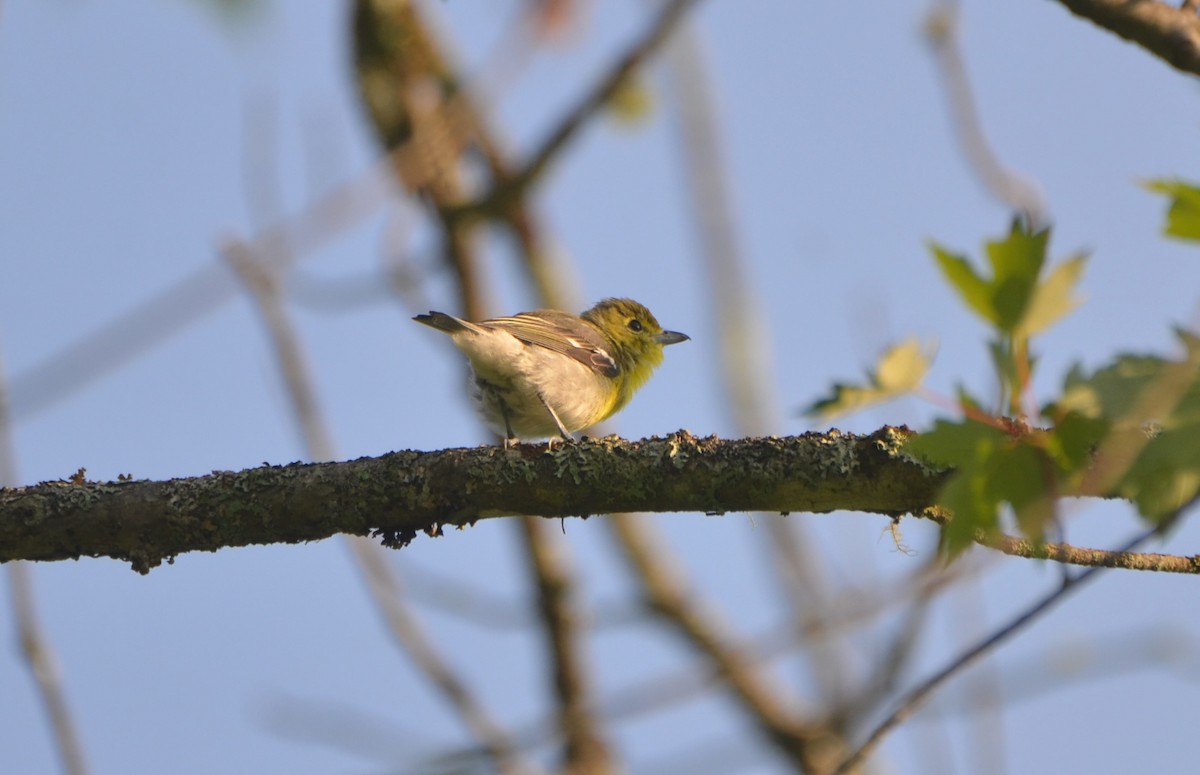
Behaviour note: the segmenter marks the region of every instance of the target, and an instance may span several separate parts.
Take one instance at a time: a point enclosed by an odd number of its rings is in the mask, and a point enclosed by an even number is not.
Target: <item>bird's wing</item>
[[[603,336],[592,326],[577,317],[550,309],[487,320],[482,325],[503,330],[525,343],[567,355],[604,376],[615,379],[620,370]]]

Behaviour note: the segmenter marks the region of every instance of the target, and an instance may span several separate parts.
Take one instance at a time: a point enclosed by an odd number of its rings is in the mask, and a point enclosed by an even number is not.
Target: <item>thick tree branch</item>
[[[1194,9],[1185,4],[1181,9],[1157,0],[1057,0],[1073,13],[1090,21],[1147,50],[1181,71],[1200,75],[1200,19]]]
[[[866,437],[839,433],[740,440],[695,437],[685,431],[635,442],[612,437],[558,445],[549,451],[545,444],[521,445],[509,450],[493,446],[426,452],[406,451],[341,463],[271,466],[186,479],[97,483],[50,482],[30,487],[0,490],[0,562],[18,559],[53,560],[102,555],[128,561],[141,573],[183,552],[257,544],[292,543],[322,539],[338,533],[383,536],[389,544],[406,545],[420,530],[437,536],[445,525],[467,526],[482,518],[519,515],[562,517],[629,511],[674,512],[778,511],[828,512],[840,509],[895,514],[920,511],[931,504],[942,479],[899,452],[908,429],[886,427]]]

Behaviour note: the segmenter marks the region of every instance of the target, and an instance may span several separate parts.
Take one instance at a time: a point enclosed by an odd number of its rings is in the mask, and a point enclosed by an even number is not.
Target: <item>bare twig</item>
[[[536,614],[530,612],[527,606],[495,594],[459,574],[442,573],[423,567],[409,558],[399,570],[408,585],[414,603],[457,617],[463,621],[481,627],[499,630],[527,629],[536,623]],[[584,612],[579,626],[596,631],[632,626],[647,621],[646,611],[639,606],[623,600],[614,600]]]
[[[509,185],[519,190],[530,187],[543,173],[591,117],[609,103],[613,95],[624,85],[626,80],[659,48],[676,26],[700,0],[671,0],[664,4],[656,19],[647,28],[644,34],[632,44],[606,74],[565,116],[556,128],[552,130]]]
[[[915,596],[935,595],[979,570],[979,566],[960,562],[949,568],[939,562],[923,566],[904,578],[886,586],[881,594],[868,594],[856,591],[843,593],[831,601],[829,615],[810,619],[798,627],[794,621],[786,621],[746,640],[743,653],[747,660],[762,667],[815,640],[831,638],[876,618]],[[607,697],[600,700],[596,712],[608,722],[616,722],[640,717],[666,709],[695,698],[722,685],[726,681],[720,666],[712,659],[699,664],[691,665],[613,692]],[[542,719],[526,726],[516,734],[521,750],[531,750],[558,736],[558,718]],[[462,760],[469,752],[457,749],[438,756],[436,760]]]
[[[629,563],[642,583],[642,592],[649,607],[658,613],[712,664],[739,703],[763,735],[779,753],[804,772],[822,772],[823,758],[835,753],[837,745],[820,725],[805,722],[791,710],[791,702],[781,697],[765,678],[758,666],[750,659],[744,644],[735,644],[725,633],[726,627],[691,601],[676,569],[668,566],[645,525],[637,526],[633,515],[615,514],[610,517],[615,530],[621,537],[620,545]]]
[[[579,775],[601,775],[612,771],[612,757],[590,703],[592,692],[590,674],[586,667],[578,602],[575,598],[575,576],[560,537],[555,535],[555,525],[528,516],[518,521],[522,532],[541,619],[552,658],[552,678],[559,711],[559,729],[564,742],[563,758],[567,769]]]
[[[72,775],[83,775],[88,769],[77,730],[67,700],[55,654],[38,620],[36,603],[32,585],[31,569],[28,563],[18,562],[8,566],[8,578],[15,622],[22,653],[35,683],[47,717],[50,723],[63,771]]]
[[[886,585],[879,594],[845,593],[830,600],[829,610],[798,624],[788,621],[746,640],[745,652],[751,662],[761,666],[816,640],[827,640],[868,622],[912,598],[932,598],[964,578],[972,569],[961,562],[948,570],[940,560],[935,564],[929,563],[897,583]],[[603,712],[606,719],[615,720],[639,715],[685,700],[717,685],[723,678],[719,665],[711,661],[700,669],[689,668],[615,693],[603,702]]]
[[[1200,685],[1200,642],[1186,627],[1160,628],[1137,627],[1126,631],[1101,634],[1084,641],[1062,644],[1031,655],[1007,665],[998,681],[1001,691],[996,701],[988,698],[982,702],[997,704],[1011,713],[1019,703],[1037,699],[1071,686],[1106,680],[1140,671],[1160,670],[1171,675],[1172,679]],[[966,678],[956,690],[948,690],[931,701],[914,721],[924,717],[976,716],[983,706],[975,681]]]
[[[513,774],[530,771],[520,760],[505,732],[493,721],[463,682],[426,639],[416,619],[411,615],[379,547],[364,538],[350,535],[348,542],[353,556],[368,585],[372,597],[395,641],[457,712],[473,735],[479,740],[500,772]],[[256,303],[271,339],[272,348],[289,397],[293,416],[300,428],[309,457],[318,460],[330,460],[336,455],[331,435],[319,409],[313,384],[295,328],[286,313],[280,293],[277,265],[291,262],[266,260],[253,254],[245,245],[230,241],[223,252]],[[260,181],[258,205],[270,209],[271,193],[267,183]]]
[[[474,696],[467,683],[461,679],[430,642],[398,592],[397,582],[382,553],[362,538],[348,543],[366,579],[373,599],[396,642],[455,710],[471,732],[485,748],[498,770],[504,773],[533,772],[532,766],[522,761],[508,733],[494,721]]]
[[[21,650],[50,724],[63,771],[69,775],[84,775],[88,770],[80,739],[66,696],[54,651],[39,622],[31,568],[25,562],[13,562],[7,569],[10,597]],[[17,480],[15,445],[12,439],[4,371],[0,362],[0,487],[16,485]]]
[[[18,421],[45,410],[103,376],[114,371],[208,315],[232,299],[237,288],[226,267],[214,262],[193,271],[175,284],[85,334],[76,341],[61,348],[13,379],[11,387],[13,419]],[[292,218],[280,222],[258,235],[250,244],[252,251],[266,255],[306,255],[337,233],[367,217],[390,193],[384,164],[313,203]],[[281,241],[290,246],[293,252],[274,249]]]
[[[456,276],[460,311],[473,320],[484,318],[489,307],[475,269],[474,219],[456,217],[467,191],[457,175],[463,143],[456,133],[481,145],[496,180],[508,177],[507,165],[467,88],[451,94],[446,85],[463,81],[415,4],[385,4],[370,0],[359,0],[356,7],[355,32],[360,85],[382,136],[390,144],[402,135],[409,146],[425,136],[428,148],[415,154],[427,168],[432,160],[439,173],[414,180],[410,171],[397,167],[399,177],[410,187],[425,190],[442,231],[447,263]],[[571,568],[555,535],[536,519],[528,518],[519,521],[553,668],[553,685],[558,699],[567,768],[580,774],[610,770],[609,750],[588,710],[588,679],[580,639]],[[523,202],[514,201],[504,214],[518,236],[530,267],[542,265],[542,251]],[[450,107],[456,107],[464,119],[450,125],[446,120]],[[402,96],[399,112],[393,107],[396,91]],[[402,47],[393,44],[398,38],[406,41]]]
[[[1014,211],[1025,215],[1033,225],[1048,223],[1048,211],[1038,188],[1018,172],[1005,166],[995,153],[985,135],[977,109],[959,45],[958,19],[960,14],[958,0],[940,0],[930,12],[926,22],[926,37],[934,51],[951,115],[953,128],[966,159],[984,187],[989,193]]]
[[[835,771],[835,775],[849,773],[859,766],[886,735],[917,712],[942,685],[1050,610],[1067,596],[1095,578],[1102,567],[1093,567],[1067,578],[1058,587],[1006,624],[956,658],[945,667],[907,693],[895,710],[871,732],[863,743],[841,762]],[[1147,540],[1163,531],[1183,513],[1185,506],[1163,525],[1143,532],[1128,542],[1117,553],[1128,553]]]
[[[867,718],[878,702],[892,694],[898,682],[903,678],[917,653],[917,648],[924,633],[932,605],[941,587],[930,585],[916,595],[909,605],[904,618],[891,642],[883,650],[874,674],[866,681],[862,692],[854,703],[847,702],[841,713],[850,719]],[[936,555],[929,560],[926,567],[932,570],[943,561]]]
[[[676,26],[699,0],[668,0],[646,30],[606,72],[604,76],[567,112],[556,127],[552,129],[520,169],[506,178],[497,180],[493,190],[479,200],[462,207],[463,214],[501,213],[514,201],[519,201],[540,178],[591,118],[608,104],[613,96],[633,73],[661,46]]]
[[[1200,574],[1200,555],[1185,556],[1155,553],[1109,550],[1080,547],[1062,543],[1039,543],[1030,540],[1005,535],[995,536],[980,534],[977,538],[978,543],[1012,556],[1049,560],[1072,565],[1170,573]]]
[[[719,116],[706,59],[692,24],[683,23],[666,50],[677,115],[676,128],[682,140],[680,166],[697,236],[695,244],[705,268],[711,302],[706,308],[715,313],[712,324],[719,355],[718,374],[735,427],[742,436],[764,435],[776,431],[781,423],[771,361],[771,336],[759,310],[764,308],[751,286],[751,271],[740,244],[720,136]],[[763,544],[777,574],[777,583],[798,624],[825,611],[827,595],[819,554],[810,550],[804,525],[763,514]],[[808,664],[823,706],[833,708],[844,698],[848,680],[839,647],[825,640],[814,643]]]
[[[994,660],[980,662],[972,672],[971,689],[979,710],[966,718],[965,731],[971,753],[968,768],[979,775],[1002,775],[1010,771],[1008,765],[1007,726],[999,666]],[[980,638],[994,626],[988,619],[984,592],[980,579],[977,577],[959,587],[950,600],[950,616],[958,623],[955,628],[960,635],[951,650],[961,649]],[[1061,581],[1072,571],[1064,565]]]

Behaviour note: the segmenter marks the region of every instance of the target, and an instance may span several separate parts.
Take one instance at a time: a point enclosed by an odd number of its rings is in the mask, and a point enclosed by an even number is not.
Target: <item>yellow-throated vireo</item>
[[[518,438],[548,438],[557,433],[570,441],[572,432],[593,426],[623,408],[663,359],[663,347],[690,339],[683,333],[664,330],[646,307],[634,300],[609,298],[602,301],[578,316],[554,310],[539,310],[473,323],[438,311],[414,317],[416,321],[449,334],[456,346],[467,355],[472,369],[471,398],[481,416],[496,433],[504,433],[505,445]]]

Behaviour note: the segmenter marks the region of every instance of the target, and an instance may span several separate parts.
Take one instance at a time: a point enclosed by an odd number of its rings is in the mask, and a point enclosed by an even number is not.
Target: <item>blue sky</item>
[[[304,453],[259,315],[221,264],[216,247],[227,237],[251,238],[274,216],[293,217],[337,186],[362,178],[378,155],[351,87],[344,4],[266,3],[259,17],[231,26],[199,2],[4,3],[0,23],[0,353],[12,389],[20,481],[56,480],[86,466],[90,478],[169,478],[302,459]],[[834,381],[857,377],[886,343],[913,334],[939,343],[929,387],[949,394],[961,382],[987,392],[986,334],[942,283],[925,247],[929,239],[972,253],[1007,227],[1008,214],[978,186],[956,145],[920,25],[927,3],[811,4],[709,0],[693,22],[713,75],[739,239],[769,337],[780,434],[826,429],[795,415]],[[38,598],[94,772],[376,772],[412,750],[462,744],[463,729],[391,645],[341,540],[190,555],[143,577],[108,559],[36,566]],[[1196,324],[1200,271],[1195,248],[1160,239],[1164,202],[1136,185],[1140,178],[1177,175],[1198,179],[1196,83],[1049,2],[1003,4],[964,2],[963,47],[985,128],[1002,159],[1038,182],[1056,222],[1051,254],[1093,253],[1081,288],[1088,302],[1042,339],[1039,387],[1048,394],[1073,362],[1096,366],[1122,351],[1170,352],[1172,324]],[[690,333],[615,424],[630,439],[685,428],[697,434],[736,434],[719,387],[710,294],[688,213],[681,154],[661,71],[648,75],[654,111],[640,124],[604,118],[583,132],[540,190],[536,207],[587,302],[618,294],[646,302],[666,327]],[[1041,669],[1057,675],[1130,643],[1181,658],[1039,694],[988,718],[1002,730],[994,772],[1044,773],[1059,753],[1083,771],[1156,770],[1198,753],[1191,722],[1197,698],[1193,579],[1114,572],[1067,603],[981,669],[1006,687]],[[433,308],[452,309],[448,280],[437,275],[413,205],[390,197],[302,257],[290,305],[340,458],[481,443],[480,431],[461,397],[461,361],[378,284],[381,248],[403,238]],[[484,630],[432,604],[426,572],[462,581],[518,606],[528,593],[512,527],[498,522],[415,543],[393,558],[429,633],[499,717],[516,724],[546,711],[541,645],[528,629]],[[515,152],[528,149],[649,18],[647,3],[592,3],[583,24],[560,44],[535,53],[491,105]],[[700,590],[744,632],[770,627],[779,611],[762,566],[765,533],[749,518],[688,515],[654,517]],[[51,402],[36,401],[52,386],[31,376],[59,351],[187,278],[201,276],[226,300],[110,372]],[[1055,584],[1059,568],[1000,558],[983,579],[936,607],[912,681]],[[848,590],[899,578],[927,558],[936,533],[910,520],[903,529],[916,557],[894,551],[883,516],[803,516],[834,587]],[[712,696],[616,728],[632,772],[653,772],[702,741],[752,751],[726,702]],[[13,772],[49,771],[55,756],[7,614],[0,617],[0,757]],[[688,650],[645,624],[597,632],[590,654],[603,686],[614,690],[693,664]],[[946,772],[975,771],[987,749],[964,718],[913,722],[882,749],[894,772],[931,772],[927,740],[948,740]],[[510,28],[516,3],[426,2],[474,72]],[[604,606],[631,588],[598,519],[565,526],[589,603]],[[1079,543],[1111,547],[1138,526],[1122,506],[1080,504],[1067,531]],[[491,237],[486,267],[499,313],[531,307],[505,240]],[[837,423],[846,431],[929,422],[936,410],[912,398]],[[276,188],[278,213],[265,213],[247,201],[248,178]],[[1195,554],[1200,530],[1186,523],[1163,550]],[[842,644],[859,670],[877,658],[865,637]],[[735,772],[776,772],[772,759],[750,756]],[[333,745],[309,741],[316,726],[341,729]],[[183,314],[176,304],[150,327],[168,329]],[[268,137],[266,153],[251,150],[248,137]]]

